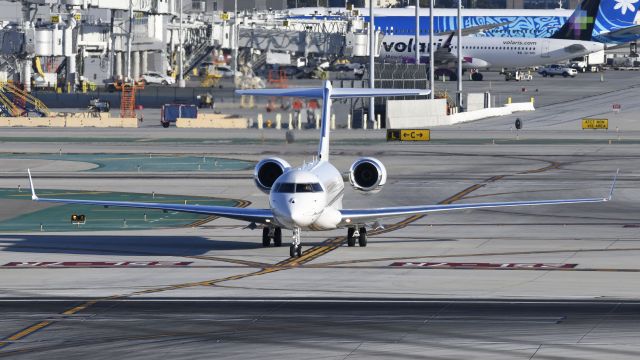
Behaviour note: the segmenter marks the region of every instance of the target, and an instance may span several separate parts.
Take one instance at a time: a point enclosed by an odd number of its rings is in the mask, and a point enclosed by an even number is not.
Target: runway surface
[[[346,187],[345,208],[472,202],[597,197],[607,197],[616,168],[621,171],[612,201],[598,204],[476,210],[406,217],[382,221],[383,228],[371,229],[368,247],[346,247],[344,230],[302,233],[303,257],[290,260],[287,246],[262,248],[259,230],[251,232],[246,223],[217,218],[182,227],[170,224],[147,230],[119,229],[84,232],[56,231],[0,232],[0,300],[0,358],[146,358],[168,356],[183,358],[309,358],[562,359],[637,358],[639,349],[640,253],[640,171],[640,128],[631,116],[640,109],[640,100],[628,95],[620,119],[621,132],[584,132],[574,127],[587,110],[584,99],[548,106],[525,121],[526,129],[516,134],[505,117],[431,131],[434,141],[426,144],[386,143],[383,131],[337,131],[332,134],[331,161],[343,172],[360,156],[374,156],[384,163],[390,176],[382,192],[365,197]],[[24,168],[31,168],[38,188],[71,192],[128,192],[144,197],[165,193],[175,199],[214,197],[256,208],[267,207],[267,197],[253,185],[252,168],[160,170],[112,167],[110,171],[85,171],[94,167],[90,153],[112,159],[161,154],[173,159],[211,157],[253,162],[268,156],[279,156],[296,165],[313,157],[318,132],[296,132],[296,143],[285,144],[283,131],[144,129],[132,130],[104,129],[12,129],[0,138],[0,151],[11,156],[0,157],[0,188],[28,189]],[[27,191],[23,199],[0,199],[2,221],[13,221],[11,215],[32,215],[48,210],[28,201]],[[292,232],[283,231],[285,246]],[[127,216],[144,219],[142,211]]]
[[[27,340],[18,341],[0,353],[0,358],[25,359],[76,358],[106,359],[125,358],[154,359],[159,357],[245,359],[249,357],[265,359],[586,359],[637,359],[640,355],[640,338],[636,337],[640,318],[640,302],[563,302],[442,301],[355,299],[197,299],[141,299],[134,301],[105,301],[80,314],[61,315],[56,312],[60,308],[72,308],[83,301],[71,300],[1,301],[3,329],[19,328],[34,318],[48,318],[51,324],[37,331]]]

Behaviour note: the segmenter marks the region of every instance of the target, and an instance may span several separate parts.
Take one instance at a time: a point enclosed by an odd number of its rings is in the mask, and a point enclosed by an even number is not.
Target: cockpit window
[[[277,189],[276,188],[276,192],[281,193],[294,193],[295,191],[295,184],[291,183],[281,183]]]
[[[313,184],[309,183],[305,183],[307,184],[296,184],[296,193],[313,192]]]
[[[321,192],[323,191],[322,186],[318,183],[302,183],[298,184],[290,183],[282,183],[274,190],[278,193],[304,193]]]

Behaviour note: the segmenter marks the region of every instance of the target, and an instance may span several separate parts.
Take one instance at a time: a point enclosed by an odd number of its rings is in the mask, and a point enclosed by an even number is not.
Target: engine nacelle
[[[356,160],[351,167],[349,173],[349,181],[355,190],[368,193],[375,193],[380,191],[386,182],[387,176],[387,171],[383,164],[378,159],[367,157]]]
[[[277,179],[286,171],[290,168],[290,164],[284,160],[279,158],[268,158],[260,161],[256,166],[254,172],[254,180],[257,187],[262,191],[269,194],[271,188]]]

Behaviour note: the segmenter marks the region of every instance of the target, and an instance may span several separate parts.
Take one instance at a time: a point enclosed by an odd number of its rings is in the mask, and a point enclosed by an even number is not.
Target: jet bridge
[[[349,13],[337,19],[288,19],[285,13],[268,12],[268,13],[245,15],[238,19],[238,47],[242,49],[251,49],[263,51],[284,52],[304,56],[311,54],[328,57],[345,56],[368,56],[369,52],[367,23],[359,16]],[[214,24],[213,32],[213,42],[226,49],[233,49],[233,24],[223,21]],[[380,47],[379,42],[374,52],[378,56]]]

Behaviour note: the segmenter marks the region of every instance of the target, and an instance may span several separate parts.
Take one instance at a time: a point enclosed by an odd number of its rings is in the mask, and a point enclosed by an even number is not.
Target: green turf
[[[207,215],[202,215],[154,210],[92,206],[84,205],[57,205],[6,220],[0,221],[0,231],[23,232],[40,231],[41,224],[44,231],[79,231],[145,229],[175,227],[183,227],[206,219]],[[123,193],[117,192],[98,192],[59,190],[38,190],[38,196],[45,197],[123,201],[174,203],[184,204],[185,200],[190,204],[232,206],[238,205],[236,201],[216,198],[156,194],[154,199],[152,194]],[[30,194],[26,191],[19,192],[15,189],[0,189],[0,205],[3,199],[15,199],[27,201],[31,201]],[[70,218],[72,214],[83,214],[87,217],[84,225],[71,224]]]
[[[233,159],[217,158],[204,156],[184,155],[125,154],[30,154],[0,154],[0,159],[37,159],[84,162],[96,164],[96,167],[86,171],[119,172],[167,172],[208,171],[224,171],[245,170],[253,168],[254,162]]]

